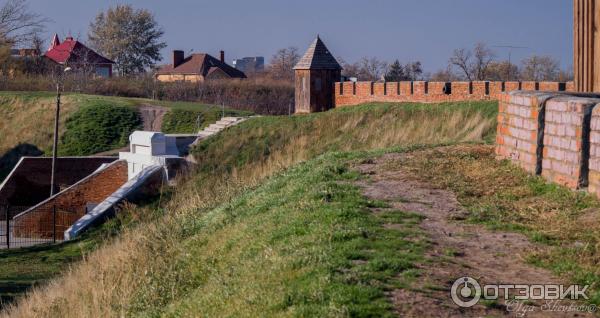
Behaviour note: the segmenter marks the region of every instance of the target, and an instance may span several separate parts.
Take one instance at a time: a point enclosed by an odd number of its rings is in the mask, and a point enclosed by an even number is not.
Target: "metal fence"
[[[26,247],[41,244],[55,243],[63,240],[65,230],[85,213],[85,211],[78,213],[78,211],[70,211],[58,207],[54,205],[43,208],[39,208],[24,215],[18,215],[31,207],[5,205],[0,207],[0,249],[4,249]]]

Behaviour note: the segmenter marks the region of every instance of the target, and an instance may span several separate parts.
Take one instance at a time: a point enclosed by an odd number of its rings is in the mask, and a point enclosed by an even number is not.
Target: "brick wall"
[[[33,206],[48,198],[50,191],[51,167],[52,157],[23,157],[18,163],[10,174],[0,186],[0,205]],[[117,158],[113,157],[58,157],[56,163],[56,172],[55,181],[57,185],[55,193],[74,184],[98,169],[102,164],[114,162]]]
[[[52,238],[54,229],[53,226],[53,210],[56,206],[57,214],[57,239],[62,239],[64,231],[74,222],[85,214],[85,208],[88,203],[93,203],[97,204],[103,201],[127,181],[127,165],[126,161],[117,161],[112,163],[104,169],[87,177],[70,187],[30,209],[16,216],[13,223],[13,237],[42,238]]]
[[[538,145],[538,141],[542,136],[543,132],[539,129],[540,124],[543,120],[543,102],[550,96],[539,93],[528,93],[517,91],[510,94],[503,94],[499,96],[499,108],[496,141],[496,154],[498,157],[511,160],[529,172],[540,174],[541,162],[538,157],[542,150]]]
[[[586,159],[589,155],[584,148],[586,134],[583,129],[587,129],[589,135],[589,121],[591,110],[597,102],[591,101],[585,98],[555,97],[546,102],[546,107],[543,146],[543,161],[542,174],[546,179],[574,189],[587,186],[587,164]]]
[[[588,165],[589,171],[588,179],[589,189],[588,187],[589,192],[594,194],[600,198],[600,107],[595,107],[592,111],[590,122],[590,128],[589,141],[590,139],[589,150],[590,156]]]
[[[499,158],[511,160],[532,173],[540,174],[547,180],[575,189],[582,189],[587,187],[588,191],[600,197],[600,107],[596,107],[600,102],[600,95],[588,94],[567,94],[525,91],[515,91],[500,95],[498,121],[496,153]],[[540,86],[553,85],[540,83]]]
[[[335,87],[335,107],[354,105],[369,102],[423,102],[427,103],[440,102],[449,102],[475,100],[497,100],[504,93],[516,90],[549,91],[572,91],[574,87],[572,82],[565,83],[551,82],[489,82],[485,81],[463,82],[427,82],[423,81],[405,82],[336,82]]]

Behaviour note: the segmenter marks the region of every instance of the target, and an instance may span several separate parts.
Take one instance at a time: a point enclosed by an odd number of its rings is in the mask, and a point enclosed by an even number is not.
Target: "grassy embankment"
[[[144,99],[66,93],[62,98],[60,129],[61,143],[59,148],[61,155],[89,155],[125,146],[130,132],[141,125],[140,117],[136,111],[137,107],[147,104],[162,106],[170,110],[164,118],[164,131],[171,133],[192,133],[198,126],[202,128],[219,119],[222,114],[221,107],[197,103],[181,102],[155,101]],[[55,94],[50,92],[0,92],[0,115],[3,119],[0,123],[0,181],[9,172],[22,155],[31,155],[50,154],[52,145],[54,116],[55,116]],[[226,109],[224,114],[247,116],[249,112]]]
[[[116,239],[99,248],[47,286],[39,288],[9,313],[14,315],[65,316],[116,316],[136,313],[140,315],[192,315],[200,313],[238,316],[275,315],[386,315],[391,313],[384,290],[401,285],[415,274],[413,263],[420,260],[425,243],[414,226],[421,220],[407,211],[396,211],[388,215],[370,214],[367,208],[384,204],[366,200],[350,182],[359,176],[348,168],[351,163],[376,154],[359,151],[381,148],[409,146],[416,143],[433,144],[444,142],[480,142],[490,139],[495,129],[496,103],[463,103],[438,105],[388,104],[366,105],[305,116],[255,118],[203,142],[195,153],[202,167],[190,177],[163,208],[164,216],[138,227],[129,227]],[[403,223],[392,230],[383,227],[383,223]]]

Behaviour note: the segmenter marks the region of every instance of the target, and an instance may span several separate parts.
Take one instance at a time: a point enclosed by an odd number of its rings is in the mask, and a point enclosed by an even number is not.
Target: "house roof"
[[[102,56],[71,37],[67,37],[61,44],[56,35],[54,36],[50,49],[43,55],[56,63],[63,64],[67,62],[76,63],[84,62],[95,64],[114,64],[114,62]]]
[[[162,75],[177,74],[190,74],[206,76],[213,73],[218,69],[225,73],[227,75],[233,78],[246,78],[245,74],[241,71],[232,67],[216,58],[208,54],[202,53],[195,53],[197,54],[192,54],[184,59],[181,64],[175,67],[171,64],[161,66],[156,74]]]
[[[293,69],[307,69],[316,69],[337,70],[341,70],[342,68],[330,52],[322,41],[318,35],[317,37],[309,47],[304,55],[296,65]]]

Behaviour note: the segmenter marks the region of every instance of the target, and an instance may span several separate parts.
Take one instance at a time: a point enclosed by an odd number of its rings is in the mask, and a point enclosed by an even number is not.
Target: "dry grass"
[[[21,143],[26,143],[34,145],[43,151],[50,151],[52,145],[53,127],[55,112],[55,97],[49,93],[39,93],[33,98],[19,94],[14,94],[0,94],[0,115],[2,119],[0,122],[0,155]],[[65,122],[69,115],[78,108],[70,97],[67,96],[62,99],[61,116],[61,129],[60,134],[64,133]]]
[[[190,291],[189,282],[193,281],[192,273],[181,265],[191,262],[187,244],[183,242],[198,230],[207,212],[218,224],[222,211],[210,210],[219,204],[226,204],[236,196],[267,178],[297,163],[331,150],[363,150],[417,143],[435,143],[457,141],[480,141],[495,128],[495,116],[476,109],[486,107],[480,104],[460,110],[460,106],[407,106],[375,105],[308,116],[271,118],[266,117],[250,120],[202,143],[196,153],[202,169],[182,186],[165,208],[166,215],[155,222],[127,230],[118,238],[102,247],[46,286],[36,288],[5,311],[3,317],[118,317],[182,301],[182,296]],[[215,249],[216,254],[207,256],[208,259],[220,257]],[[495,109],[495,105],[488,105],[487,109]]]
[[[469,209],[468,221],[476,223],[482,223],[494,229],[518,231],[528,235],[532,241],[540,243],[546,248],[530,252],[529,261],[536,265],[551,269],[575,283],[591,286],[591,303],[600,304],[600,267],[600,201],[585,192],[573,191],[555,184],[548,183],[540,177],[530,175],[507,161],[496,161],[492,146],[453,146],[413,153],[404,160],[394,163],[412,170],[416,177],[440,187],[447,188],[457,194],[459,202]]]

